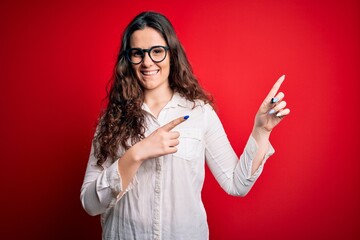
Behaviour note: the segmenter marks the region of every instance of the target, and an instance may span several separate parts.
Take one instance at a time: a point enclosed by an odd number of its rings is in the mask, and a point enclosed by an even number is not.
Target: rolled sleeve
[[[256,154],[258,150],[258,146],[255,139],[250,135],[249,139],[248,140],[244,149],[243,156],[242,154],[241,158],[244,158],[239,161],[242,163],[241,166],[243,172],[246,177],[248,181],[254,181],[259,177],[268,158],[276,152],[270,142],[269,143],[268,151],[266,152],[261,164],[258,169],[253,173],[255,174],[251,174],[252,164]]]
[[[122,181],[121,176],[119,172],[118,165],[118,160],[112,163],[111,163],[109,159],[104,163],[104,171],[98,166],[96,164],[97,161],[93,154],[93,149],[92,149],[90,157],[86,171],[84,181],[81,190],[81,194],[80,196],[83,207],[90,215],[97,215],[105,212],[108,208],[112,207],[115,203],[121,199],[127,191],[131,190],[135,185],[137,181],[136,175],[125,190],[122,189]]]
[[[116,197],[123,191],[122,186],[122,181],[118,168],[118,161],[117,161],[104,171],[107,173],[105,175],[106,179],[106,183],[105,187],[109,187],[114,197]]]
[[[118,168],[118,160],[108,168],[107,167],[106,171],[108,186],[111,190],[112,193],[115,198],[116,196],[117,201],[121,199],[124,194],[132,189],[137,184],[138,180],[137,181],[137,176],[135,175],[132,180],[124,190],[122,187],[122,180],[121,175]]]
[[[205,138],[206,140],[206,156],[207,164],[220,185],[228,194],[236,196],[245,196],[250,190],[260,175],[266,161],[274,152],[274,150],[270,143],[268,149],[260,166],[253,175],[251,173],[253,161],[258,151],[258,146],[255,139],[250,135],[243,151],[239,159],[231,146],[221,123],[216,113],[210,109],[205,109],[208,110],[205,125],[207,130]]]

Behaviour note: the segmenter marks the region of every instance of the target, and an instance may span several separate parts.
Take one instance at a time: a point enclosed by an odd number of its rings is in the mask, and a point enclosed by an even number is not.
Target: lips
[[[145,71],[144,69],[143,71],[139,71],[144,75],[147,76],[151,76],[155,75],[160,71],[158,70],[153,70],[149,71],[151,70],[147,70]]]

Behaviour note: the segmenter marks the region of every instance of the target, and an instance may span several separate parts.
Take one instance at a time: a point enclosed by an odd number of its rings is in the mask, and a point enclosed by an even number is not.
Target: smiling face
[[[170,63],[170,57],[168,51],[166,58],[162,62],[158,63],[153,62],[146,52],[142,63],[138,64],[131,64],[137,78],[144,89],[145,93],[147,92],[156,90],[161,93],[163,91],[170,91],[169,83]],[[131,36],[130,41],[130,47],[135,48],[148,49],[154,46],[167,46],[166,41],[159,32],[149,27],[143,28],[145,29],[135,31]]]

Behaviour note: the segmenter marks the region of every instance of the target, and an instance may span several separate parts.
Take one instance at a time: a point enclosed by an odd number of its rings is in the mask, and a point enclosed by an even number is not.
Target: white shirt
[[[177,126],[174,130],[180,132],[180,142],[176,153],[144,161],[124,193],[120,196],[122,183],[117,160],[113,163],[108,159],[104,164],[104,171],[96,166],[96,160],[92,148],[81,192],[81,201],[84,208],[90,215],[101,214],[101,221],[103,232],[103,239],[146,240],[150,239],[175,240],[204,240],[209,238],[206,214],[201,198],[201,193],[205,175],[205,160],[220,186],[229,194],[237,196],[245,196],[259,177],[267,158],[275,152],[269,142],[269,149],[261,165],[255,173],[251,175],[252,160],[257,152],[257,145],[251,135],[239,160],[228,140],[222,125],[217,115],[210,105],[197,101],[196,106],[175,92],[172,100],[162,109],[157,119],[150,113],[149,109],[144,103],[143,108],[149,113],[146,118],[147,129],[145,136],[174,119],[182,116],[189,115],[189,119]]]

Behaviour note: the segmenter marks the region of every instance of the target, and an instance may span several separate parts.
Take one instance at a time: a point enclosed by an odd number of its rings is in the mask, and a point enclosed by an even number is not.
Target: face
[[[169,52],[167,52],[166,58],[162,62],[158,63],[153,62],[149,56],[150,55],[146,52],[142,63],[138,64],[131,64],[134,71],[140,83],[145,91],[160,90],[160,92],[163,90],[167,91],[170,89],[169,86],[170,60]],[[131,36],[130,41],[130,47],[135,48],[148,49],[154,46],[167,46],[166,42],[160,33],[152,28],[147,27],[142,30],[138,30],[134,32]]]

